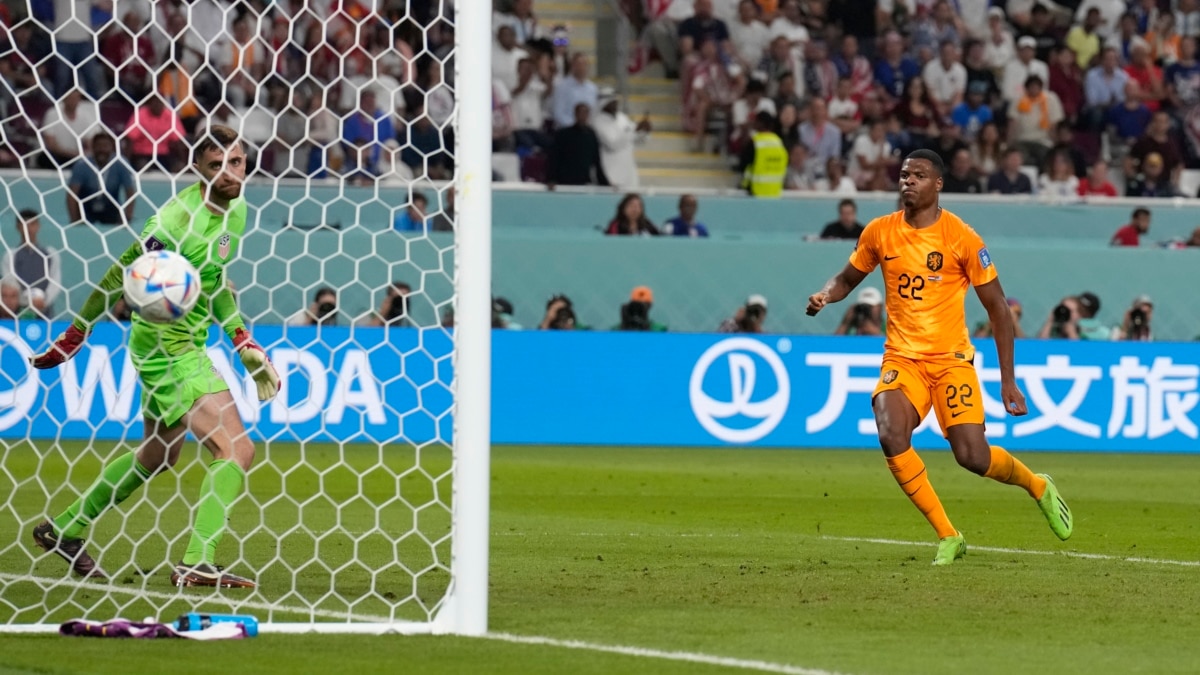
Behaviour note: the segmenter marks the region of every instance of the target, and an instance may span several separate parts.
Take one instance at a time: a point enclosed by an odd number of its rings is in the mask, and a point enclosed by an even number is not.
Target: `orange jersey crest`
[[[886,351],[913,358],[938,357],[969,359],[974,355],[965,318],[965,297],[969,287],[983,285],[997,278],[995,266],[981,237],[959,217],[944,209],[937,221],[929,228],[917,229],[905,222],[902,210],[873,220],[865,228],[849,261],[856,269],[868,274],[878,267],[882,267],[887,313]]]

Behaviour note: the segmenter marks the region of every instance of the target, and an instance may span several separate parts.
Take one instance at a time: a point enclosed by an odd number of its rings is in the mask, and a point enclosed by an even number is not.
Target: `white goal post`
[[[61,215],[73,177],[70,167],[35,165],[35,157],[52,156],[35,117],[19,103],[29,91],[3,82],[4,134],[28,127],[31,148],[17,149],[18,169],[0,170],[0,188],[10,204],[2,228],[26,206],[37,212],[67,274],[52,317],[31,310],[0,325],[0,493],[0,587],[0,634],[54,632],[68,618],[172,621],[181,612],[255,614],[262,633],[485,634],[488,629],[492,272],[492,4],[483,0],[433,1],[435,18],[454,30],[453,49],[432,55],[428,35],[411,59],[453,60],[453,181],[414,168],[407,183],[381,181],[368,187],[331,177],[286,178],[257,172],[249,180],[270,202],[256,204],[249,195],[246,240],[230,270],[249,327],[281,370],[283,400],[257,406],[251,381],[223,335],[209,340],[208,352],[230,388],[259,451],[244,492],[232,508],[224,544],[238,574],[261,575],[254,591],[177,589],[161,581],[186,542],[199,479],[210,457],[190,439],[177,470],[155,477],[125,502],[96,519],[86,543],[111,576],[104,582],[72,577],[65,562],[32,546],[30,530],[77,496],[115,452],[136,448],[142,430],[135,378],[123,346],[129,324],[109,323],[92,334],[79,356],[53,372],[17,368],[61,330],[105,269],[141,231],[147,217],[168,197],[196,181],[186,168],[164,174],[138,167],[133,173],[141,191],[134,221],[109,229],[70,222]],[[399,275],[412,284],[404,316],[423,316],[401,331],[342,324],[336,332],[278,326],[294,309],[306,307],[314,290],[330,284],[339,294],[339,311],[353,289],[369,295],[357,308],[365,316]],[[431,196],[425,232],[393,234],[390,218],[410,205],[416,192]],[[34,71],[43,90],[55,90],[53,53]],[[91,99],[81,64],[68,64],[75,86]],[[454,226],[443,238],[429,223],[440,209]],[[46,27],[56,50],[64,30],[62,17]],[[411,3],[367,0],[367,6],[408,8]],[[262,258],[244,259],[253,236]],[[119,149],[129,140],[128,129],[113,133]],[[10,254],[21,245],[5,238],[0,253]],[[271,213],[273,231],[255,230]],[[260,162],[267,143],[251,143]],[[360,261],[372,279],[356,278]],[[289,101],[299,86],[295,79],[287,85]],[[117,73],[118,65],[99,58],[99,64]],[[29,287],[21,287],[22,306],[29,302]],[[99,54],[99,27],[90,39]],[[230,12],[234,3],[209,3]],[[326,222],[353,213],[352,221]],[[344,61],[337,70],[349,82]],[[262,36],[270,29],[252,21]],[[58,419],[62,429],[45,433]]]

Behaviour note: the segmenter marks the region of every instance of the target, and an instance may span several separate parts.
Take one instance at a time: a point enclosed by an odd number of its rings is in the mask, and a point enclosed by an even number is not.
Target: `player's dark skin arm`
[[[1001,396],[1007,413],[1018,416],[1025,415],[1028,411],[1024,396],[1016,384],[1014,366],[1014,330],[1011,313],[1008,308],[1006,297],[998,278],[975,288],[976,294],[987,312],[993,328],[993,335],[1001,372]]]
[[[808,316],[815,316],[826,304],[839,302],[849,295],[868,275],[859,270],[851,264],[847,263],[842,271],[827,281],[821,290],[809,297],[806,312]]]

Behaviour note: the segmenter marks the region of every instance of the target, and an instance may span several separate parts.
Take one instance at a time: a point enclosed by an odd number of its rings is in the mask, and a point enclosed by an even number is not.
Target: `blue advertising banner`
[[[493,441],[501,443],[805,447],[874,447],[876,443],[869,397],[877,382],[882,351],[881,339],[840,337],[496,331],[493,340]],[[229,381],[241,413],[257,439],[276,440],[411,442],[451,440],[451,337],[442,330],[263,327],[254,330],[286,382],[277,400],[261,405],[253,398],[254,389],[223,337],[214,336],[209,351],[215,366]],[[989,437],[1013,449],[1200,452],[1200,343],[1092,343],[1026,340],[1018,342],[1016,376],[1030,407],[1027,417],[1006,416],[999,398],[999,371],[991,341],[980,341],[976,361]],[[138,438],[140,389],[123,344],[125,331],[118,325],[100,326],[76,358],[56,371],[36,372],[24,360],[66,325],[0,324],[0,438]],[[913,443],[922,448],[946,446],[932,414],[920,427]]]

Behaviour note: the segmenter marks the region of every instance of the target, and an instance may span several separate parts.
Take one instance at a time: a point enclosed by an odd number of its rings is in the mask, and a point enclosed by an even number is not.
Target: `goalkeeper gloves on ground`
[[[36,369],[46,369],[55,368],[73,357],[80,349],[88,334],[72,324],[66,331],[57,337],[53,343],[45,352],[30,357],[30,362]]]
[[[237,328],[233,336],[233,344],[247,370],[256,382],[259,401],[270,401],[278,392],[280,384],[280,379],[264,350],[254,341],[249,332],[242,328]]]

